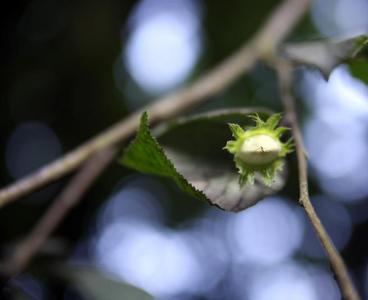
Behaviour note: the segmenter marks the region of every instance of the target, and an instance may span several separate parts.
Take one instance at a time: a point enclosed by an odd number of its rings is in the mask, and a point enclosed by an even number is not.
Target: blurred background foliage
[[[13,299],[121,299],[150,299],[149,293],[154,299],[296,299],[300,300],[341,299],[320,246],[297,203],[297,176],[294,158],[290,157],[287,187],[276,197],[269,197],[250,209],[238,214],[224,212],[184,195],[170,181],[134,173],[116,164],[112,165],[89,191],[79,206],[70,213],[24,274],[12,280],[3,297]],[[4,186],[62,155],[139,107],[194,80],[225,58],[256,32],[278,2],[274,1],[146,0],[75,0],[7,1],[1,9],[0,46],[1,77],[0,118],[0,185]],[[316,69],[300,68],[296,69],[296,91],[311,169],[311,191],[317,211],[347,263],[359,291],[368,298],[368,239],[368,139],[368,91],[366,70],[357,64],[337,66],[327,82]],[[368,31],[368,0],[315,0],[309,13],[288,40],[297,41],[342,37]],[[18,241],[26,235],[70,177],[61,180],[0,210],[0,252],[3,259],[11,254]],[[196,110],[203,111],[213,108],[239,106],[265,106],[276,111],[281,110],[274,73],[266,65],[258,64],[250,74],[243,76],[230,87]],[[134,290],[133,285],[145,291]]]

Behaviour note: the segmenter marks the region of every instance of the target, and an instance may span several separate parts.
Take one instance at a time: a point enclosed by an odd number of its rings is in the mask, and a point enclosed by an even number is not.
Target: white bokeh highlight
[[[97,258],[100,263],[105,269],[132,284],[142,288],[154,295],[159,296],[163,296],[174,295],[187,290],[200,279],[201,273],[201,269],[199,263],[195,258],[190,248],[180,236],[174,232],[156,228],[151,225],[133,222],[129,224],[115,224],[108,227],[101,236],[97,245]]]
[[[229,227],[229,233],[232,242],[231,246],[235,261],[239,262],[254,263],[265,265],[274,264],[281,262],[289,258],[300,246],[304,229],[304,224],[303,220],[296,210],[287,204],[285,200],[279,198],[271,197],[263,200],[256,205],[234,216],[232,224]]]
[[[303,265],[291,260],[285,263],[277,265],[271,268],[261,269],[256,269],[250,278],[249,287],[244,291],[248,297],[247,299],[258,300],[318,300],[322,299],[327,300],[334,300],[340,298],[340,294],[337,286],[327,271],[324,269]]]
[[[131,32],[124,51],[124,61],[129,73],[140,86],[149,93],[158,94],[165,92],[178,86],[186,79],[195,65],[199,56],[201,49],[201,39],[199,7],[189,0],[167,0],[163,1],[153,0],[145,0],[140,2],[131,17],[129,24]]]
[[[312,19],[315,25],[321,33],[323,35],[335,38],[347,37],[367,33],[368,31],[368,20],[366,17],[366,13],[368,10],[368,1],[364,0],[317,0],[313,2],[311,13]]]
[[[120,279],[143,289],[157,297],[168,297],[185,292],[195,292],[208,283],[210,278],[205,276],[205,269],[201,268],[198,252],[194,250],[191,244],[192,238],[189,230],[183,232],[170,229],[164,225],[165,215],[162,205],[159,201],[168,196],[162,184],[155,180],[143,176],[139,176],[125,182],[111,197],[104,207],[97,220],[98,229],[90,244],[90,248],[96,264],[105,271],[114,275]],[[211,278],[213,285],[219,280]]]
[[[341,66],[335,69],[327,82],[318,72],[305,72],[302,91],[304,95],[305,103],[309,106],[311,113],[307,122],[304,127],[305,142],[312,168],[319,180],[320,185],[325,192],[339,200],[350,202],[363,200],[368,194],[368,187],[366,183],[368,179],[368,169],[361,166],[368,165],[368,143],[366,135],[368,128],[368,87],[351,76],[345,66]]]

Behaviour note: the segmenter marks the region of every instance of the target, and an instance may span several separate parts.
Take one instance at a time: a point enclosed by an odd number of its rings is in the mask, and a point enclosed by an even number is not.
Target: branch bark
[[[264,25],[254,37],[231,56],[218,66],[190,86],[156,101],[151,105],[132,114],[125,119],[83,144],[73,151],[20,180],[0,190],[0,207],[45,185],[61,177],[74,170],[94,154],[102,149],[111,147],[125,140],[136,131],[140,116],[143,111],[148,111],[152,122],[157,122],[169,119],[201,103],[209,97],[226,88],[241,75],[252,68],[258,59],[266,56],[273,51],[295,25],[307,8],[310,0],[285,0],[273,13]]]
[[[320,220],[310,200],[308,186],[308,175],[307,160],[304,149],[303,141],[299,125],[298,124],[295,106],[295,102],[291,91],[292,73],[292,67],[287,61],[277,61],[276,64],[279,78],[280,90],[285,111],[286,117],[290,123],[294,139],[298,164],[299,178],[299,188],[300,194],[299,201],[311,223],[328,257],[332,270],[339,285],[344,299],[349,300],[359,300],[360,298],[356,290],[355,289],[344,262],[329,236],[326,230]]]

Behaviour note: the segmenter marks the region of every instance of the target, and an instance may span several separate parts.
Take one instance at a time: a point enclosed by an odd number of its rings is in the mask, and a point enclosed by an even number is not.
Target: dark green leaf
[[[360,58],[362,59],[357,59],[351,60],[348,64],[351,74],[358,79],[367,84],[368,84],[368,59]]]
[[[257,177],[254,185],[239,186],[239,176],[233,162],[233,156],[223,149],[227,141],[231,139],[231,133],[228,127],[228,123],[236,123],[242,125],[251,125],[252,121],[246,116],[260,109],[233,109],[231,110],[222,110],[187,118],[180,118],[175,121],[157,127],[153,131],[157,137],[158,141],[150,134],[147,122],[147,115],[143,114],[140,128],[137,137],[124,153],[122,160],[124,165],[145,173],[154,174],[172,178],[179,186],[183,190],[200,199],[205,199],[224,210],[237,211],[247,208],[266,196],[280,190],[284,184],[284,174],[280,174],[271,187],[266,187]],[[262,112],[261,116],[266,114]]]
[[[163,150],[155,138],[151,134],[148,125],[148,117],[147,113],[144,113],[141,118],[140,126],[136,138],[130,146],[126,149],[120,163],[126,166],[141,172],[156,175],[167,177],[173,179],[180,188],[184,191],[195,197],[203,200],[207,200],[205,195],[200,191],[194,188],[175,168],[172,162],[168,159]]]

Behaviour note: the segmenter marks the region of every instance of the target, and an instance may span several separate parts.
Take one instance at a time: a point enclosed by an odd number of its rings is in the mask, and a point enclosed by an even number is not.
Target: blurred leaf
[[[13,300],[28,300],[30,299],[29,296],[24,293],[20,292],[16,293],[15,295],[11,295],[13,296]]]
[[[238,174],[231,155],[222,149],[231,137],[231,133],[226,124],[230,122],[242,125],[251,125],[251,120],[245,116],[256,111],[265,116],[266,112],[256,108],[251,109],[241,109],[221,110],[186,118],[180,118],[175,121],[160,126],[154,129],[158,142],[151,134],[148,128],[147,114],[143,115],[137,137],[125,152],[121,161],[123,165],[145,173],[153,174],[168,177],[174,180],[182,190],[199,199],[204,199],[225,210],[234,211],[240,211],[256,203],[267,195],[277,192],[282,188],[285,182],[284,174],[279,174],[271,187],[266,187],[257,176],[254,185],[247,185],[240,187]]]
[[[326,40],[286,44],[282,50],[282,52],[285,56],[296,64],[309,65],[319,69],[326,78],[328,78],[332,70],[337,66],[348,59],[356,56],[362,49],[366,43],[368,37],[364,36],[356,37],[340,41]]]
[[[351,73],[353,76],[365,83],[368,84],[368,38],[366,37],[367,38],[360,40],[359,54],[355,57],[351,59],[347,62]]]
[[[357,59],[351,60],[348,64],[351,74],[356,78],[362,81],[367,84],[368,84],[368,60],[363,58],[359,59]]]
[[[86,299],[97,300],[119,300],[123,299],[136,300],[150,300],[154,298],[142,290],[125,283],[123,283],[108,277],[98,270],[90,267],[78,266],[63,266],[58,269],[57,274],[72,283]]]
[[[4,295],[4,290],[0,296],[0,297],[4,297],[0,299],[3,299],[21,300],[27,300],[32,299],[30,295],[25,291],[20,288],[19,287],[16,291],[14,287],[13,289],[8,289],[7,292],[10,295]]]

